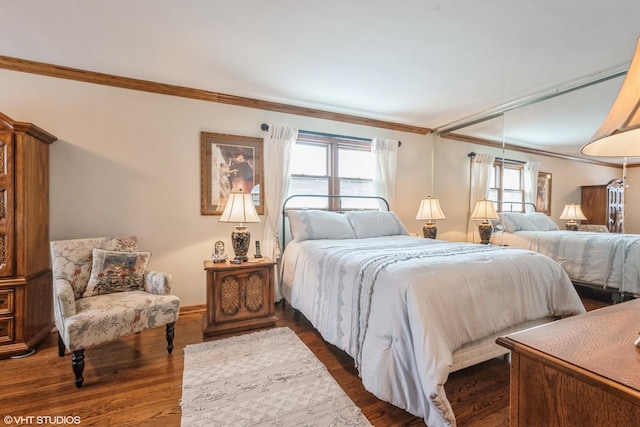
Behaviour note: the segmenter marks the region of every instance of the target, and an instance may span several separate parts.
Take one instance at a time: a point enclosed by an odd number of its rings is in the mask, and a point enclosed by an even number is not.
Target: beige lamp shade
[[[420,204],[418,211],[415,218],[417,220],[426,220],[430,221],[442,219],[446,219],[446,218],[440,206],[438,198],[431,198],[430,195],[427,199],[423,199]]]
[[[248,193],[234,192],[229,194],[229,196],[223,212],[219,220],[220,222],[245,223],[254,223],[261,222],[257,214],[253,200],[252,195]]]
[[[640,156],[640,39],[638,39],[635,53],[623,84],[613,105],[603,123],[588,143],[582,147],[581,151],[584,155],[610,157],[631,157]]]
[[[475,220],[486,220],[499,219],[499,218],[496,212],[492,201],[485,199],[477,201],[477,202],[473,211],[471,214],[470,219]]]
[[[558,219],[573,220],[585,220],[587,219],[581,209],[581,205],[571,204],[567,204],[564,208],[562,213]]]

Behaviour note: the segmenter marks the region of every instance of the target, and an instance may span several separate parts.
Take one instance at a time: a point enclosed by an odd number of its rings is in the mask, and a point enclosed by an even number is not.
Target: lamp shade
[[[562,213],[558,219],[573,220],[585,220],[587,219],[581,209],[581,205],[571,204],[565,205]]]
[[[609,157],[629,157],[640,156],[640,37],[637,44],[635,53],[622,86],[614,103],[603,123],[588,143],[582,147],[581,152],[586,155]]]
[[[486,199],[477,201],[477,202],[473,211],[469,219],[476,220],[482,220],[499,219],[499,218],[496,212],[492,201]]]
[[[252,195],[248,193],[232,192],[229,196],[223,212],[219,220],[221,222],[244,223],[252,223],[261,222],[257,214],[253,200]]]
[[[438,199],[429,197],[421,201],[418,211],[416,215],[415,219],[420,220],[437,220],[446,218],[440,206]]]

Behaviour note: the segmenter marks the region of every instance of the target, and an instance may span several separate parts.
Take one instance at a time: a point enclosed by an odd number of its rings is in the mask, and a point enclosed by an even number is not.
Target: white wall
[[[469,175],[468,151],[489,152],[500,156],[502,151],[481,146],[442,139],[434,143],[433,137],[201,101],[115,88],[4,70],[0,70],[0,111],[15,120],[33,123],[60,138],[51,147],[50,177],[51,185],[50,240],[98,236],[133,234],[138,236],[141,247],[153,251],[149,268],[172,273],[174,277],[173,292],[181,298],[183,306],[205,303],[205,275],[202,262],[210,256],[215,240],[223,240],[229,248],[232,225],[218,222],[218,216],[200,216],[200,132],[205,131],[263,138],[260,123],[291,125],[302,129],[364,137],[382,137],[402,140],[402,146],[399,150],[395,210],[411,232],[421,233],[423,222],[414,219],[420,200],[428,195],[439,197],[447,219],[438,221],[439,238],[465,241]],[[542,170],[553,174],[552,217],[556,222],[564,204],[580,200],[579,185],[604,183],[620,174],[617,170],[546,157],[507,152],[506,158],[542,161]],[[253,240],[261,240],[263,228],[261,224],[248,224]]]
[[[215,240],[223,240],[229,249],[232,224],[218,223],[219,216],[200,216],[200,131],[206,131],[256,137],[264,137],[259,125],[264,122],[291,125],[303,129],[365,137],[382,137],[402,140],[397,178],[400,183],[397,188],[395,209],[404,221],[411,222],[431,174],[421,163],[430,156],[430,137],[342,123],[97,85],[9,71],[0,70],[0,111],[14,120],[33,123],[60,138],[50,148],[50,240],[111,235],[138,235],[141,247],[153,251],[149,268],[172,273],[174,278],[173,292],[181,298],[183,305],[205,304],[204,259],[210,258]],[[253,240],[262,240],[263,225],[248,224]]]

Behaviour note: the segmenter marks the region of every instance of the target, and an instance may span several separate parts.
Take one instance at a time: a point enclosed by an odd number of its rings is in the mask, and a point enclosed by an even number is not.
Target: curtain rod
[[[524,164],[528,163],[526,161],[511,159],[506,158],[502,157],[496,157],[495,161],[496,160],[499,160],[516,163],[520,164]],[[468,155],[469,158],[474,158],[476,155],[476,153],[474,152],[469,152]]]
[[[347,139],[366,142],[371,142],[373,139],[367,138],[357,137],[330,133],[326,133],[307,130],[300,130],[297,132],[304,134],[318,136],[322,136],[326,137],[335,138]],[[264,122],[261,126],[261,131],[269,131],[269,125]],[[402,143],[398,140],[398,147],[400,147]]]

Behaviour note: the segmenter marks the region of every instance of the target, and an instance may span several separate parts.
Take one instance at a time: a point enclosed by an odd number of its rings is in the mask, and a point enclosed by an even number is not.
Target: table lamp
[[[479,224],[479,232],[481,240],[480,244],[489,244],[491,238],[493,227],[489,222],[489,220],[494,220],[499,218],[496,212],[492,201],[486,199],[478,200],[470,217],[471,220],[479,220],[483,222]]]
[[[437,234],[437,228],[435,225],[434,220],[442,219],[446,218],[439,204],[438,199],[431,198],[429,195],[428,198],[421,201],[415,220],[427,220],[423,228],[423,234],[425,238],[435,239]]]
[[[587,219],[581,209],[581,205],[571,204],[565,205],[563,212],[558,219],[563,219],[568,220],[566,224],[566,230],[577,231],[578,229],[578,224],[575,220],[585,220]]]
[[[260,221],[255,208],[252,195],[248,193],[236,192],[231,192],[229,196],[223,212],[219,220],[221,222],[225,222],[240,223],[235,228],[231,235],[231,239],[236,262],[243,262],[248,260],[247,253],[249,249],[250,239],[250,233],[244,223],[256,223]]]

